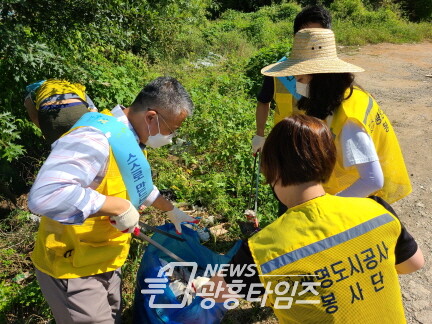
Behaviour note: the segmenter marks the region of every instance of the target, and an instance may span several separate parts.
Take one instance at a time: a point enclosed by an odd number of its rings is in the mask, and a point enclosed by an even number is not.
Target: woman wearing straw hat
[[[338,58],[336,48],[334,34],[330,29],[311,28],[300,30],[295,36],[290,57],[285,61],[273,64],[263,68],[260,73],[270,76],[294,75],[297,81],[296,86],[297,92],[303,96],[298,103],[298,108],[308,115],[325,120],[330,127],[334,137],[338,155],[334,170],[329,180],[324,186],[326,192],[340,196],[363,197],[374,195],[381,197],[390,203],[402,198],[410,193],[412,189],[401,151],[391,123],[370,94],[354,84],[354,77],[353,72],[364,72],[362,68],[346,62]]]
[[[256,133],[252,139],[252,151],[254,155],[262,149],[265,142],[265,127],[271,109],[273,109],[273,118],[274,125],[283,119],[297,112],[296,103],[300,96],[296,91],[295,84],[296,82],[294,76],[286,75],[282,77],[275,77],[265,76],[260,90],[256,97],[257,101],[256,108]],[[296,16],[293,23],[293,34],[295,34],[300,30],[306,28],[324,28],[331,29],[331,16],[329,11],[324,7],[320,5],[311,5],[302,9]],[[278,62],[284,61],[288,58],[284,55]],[[273,108],[271,104],[272,100],[275,103]]]

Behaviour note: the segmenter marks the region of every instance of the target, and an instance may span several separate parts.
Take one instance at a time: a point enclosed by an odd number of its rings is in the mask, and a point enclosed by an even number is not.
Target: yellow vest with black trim
[[[31,258],[37,269],[55,278],[63,279],[70,278],[75,278],[103,273],[115,270],[123,265],[128,255],[130,244],[131,235],[122,233],[110,224],[108,216],[95,217],[87,218],[82,225],[64,225],[45,216],[42,216],[38,231],[35,247]],[[113,154],[110,148],[107,172],[101,183],[96,190],[103,195],[119,197],[128,199],[126,188]],[[102,113],[110,114],[107,110]]]
[[[290,116],[295,113],[303,113],[297,107],[295,99],[289,91],[277,77],[274,77],[274,98],[276,106],[274,112],[274,126],[279,122],[285,118]]]
[[[352,94],[336,111],[330,127],[335,138],[335,142],[337,150],[337,159],[335,167],[329,180],[324,186],[327,193],[334,194],[343,190],[351,185],[360,178],[357,170],[354,166],[346,168],[343,165],[343,155],[341,151],[340,137],[343,126],[350,119],[363,127],[372,139],[380,162],[384,177],[384,183],[383,188],[373,194],[382,198],[390,204],[408,195],[412,190],[411,184],[400,147],[395,133],[389,120],[373,98],[365,92],[355,87]],[[345,94],[349,96],[349,88]]]
[[[84,102],[88,101],[86,99],[85,90],[86,90],[85,86],[77,83],[71,83],[65,80],[49,79],[40,86],[36,92],[36,97],[35,101],[36,109],[39,110],[41,102],[45,99],[51,96],[56,95],[72,93],[78,95]]]
[[[272,306],[280,323],[372,323],[405,323],[401,292],[395,267],[395,246],[401,231],[400,221],[382,206],[369,198],[352,198],[338,197],[327,194],[289,209],[284,215],[249,239],[249,247],[257,267],[261,282],[271,292],[265,295],[268,305]]]

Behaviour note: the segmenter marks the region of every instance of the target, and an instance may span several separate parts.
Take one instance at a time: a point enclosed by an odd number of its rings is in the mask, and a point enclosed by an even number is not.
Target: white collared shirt
[[[28,202],[29,209],[34,213],[49,217],[64,224],[82,224],[88,216],[97,212],[105,202],[106,197],[95,190],[100,184],[105,175],[109,156],[109,144],[105,135],[98,129],[91,127],[80,127],[62,137],[52,144],[52,151],[43,165],[29,193]],[[117,120],[124,123],[133,132],[138,142],[138,137],[124,112],[121,105],[117,105],[111,112]]]

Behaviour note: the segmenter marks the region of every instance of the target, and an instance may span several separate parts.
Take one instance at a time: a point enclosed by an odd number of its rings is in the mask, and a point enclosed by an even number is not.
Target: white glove
[[[255,134],[252,140],[252,150],[255,155],[258,151],[262,151],[265,141],[265,137],[260,136]]]
[[[124,233],[133,233],[135,228],[138,227],[139,217],[140,216],[136,208],[129,202],[130,205],[128,209],[124,212],[117,216],[111,216],[110,219],[111,225],[115,227],[119,230]]]
[[[200,221],[190,216],[176,207],[174,207],[173,210],[166,212],[167,215],[170,220],[175,226],[177,234],[181,234],[181,223],[184,222],[197,223]]]
[[[193,279],[191,283],[191,287],[194,292],[197,293],[201,293],[203,286],[207,284],[210,280],[210,278],[206,277],[198,277],[194,279]]]

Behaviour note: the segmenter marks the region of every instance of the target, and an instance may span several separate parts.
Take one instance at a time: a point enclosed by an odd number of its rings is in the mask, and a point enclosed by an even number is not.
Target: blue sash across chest
[[[133,133],[126,125],[116,119],[115,117],[95,112],[90,112],[83,115],[75,124],[72,128],[81,127],[94,127],[104,133],[107,138],[110,145],[124,182],[131,202],[137,208],[140,206],[153,190],[153,185],[150,166],[143,152],[139,146]]]

